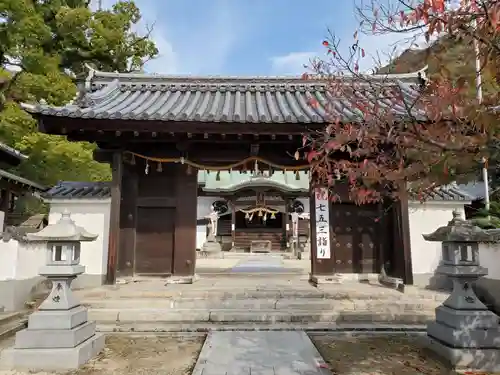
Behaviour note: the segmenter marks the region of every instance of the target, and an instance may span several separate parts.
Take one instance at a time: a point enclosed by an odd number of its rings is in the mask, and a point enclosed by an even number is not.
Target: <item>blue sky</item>
[[[160,56],[147,64],[146,71],[151,72],[173,74],[216,75],[297,75],[304,71],[303,65],[313,57],[325,55],[321,43],[327,35],[329,27],[346,43],[351,42],[353,33],[357,26],[354,9],[356,0],[156,0],[135,0],[141,10],[145,23],[154,25],[153,37],[160,51]],[[379,52],[384,53],[390,51],[396,42],[400,41],[400,36],[389,35],[385,36],[363,36],[361,42],[368,55],[360,66],[364,70],[373,66],[372,57]],[[109,6],[114,0],[103,0],[104,6]]]

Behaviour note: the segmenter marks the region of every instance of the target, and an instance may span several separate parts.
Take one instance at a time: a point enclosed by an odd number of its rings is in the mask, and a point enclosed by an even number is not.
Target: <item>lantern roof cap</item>
[[[71,218],[68,210],[64,210],[60,219],[54,224],[50,224],[39,232],[33,233],[29,233],[26,235],[28,240],[39,241],[67,242],[68,241],[93,241],[99,236],[86,231],[83,227],[77,226]]]
[[[428,241],[451,242],[494,242],[500,240],[500,230],[496,229],[492,230],[485,230],[464,219],[459,211],[455,210],[453,212],[453,218],[446,226],[442,226],[432,233],[428,234],[423,234],[424,239]]]

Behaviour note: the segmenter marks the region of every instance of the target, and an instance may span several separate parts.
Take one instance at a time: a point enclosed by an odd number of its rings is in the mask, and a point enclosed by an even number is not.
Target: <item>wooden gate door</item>
[[[175,208],[151,207],[138,207],[137,215],[137,232],[135,252],[135,274],[165,276],[171,275],[173,264],[174,230]]]
[[[331,215],[332,249],[335,262],[335,271],[339,273],[379,273],[378,264],[381,244],[380,237],[380,231],[378,219],[378,207],[375,205],[365,205],[359,206],[352,204],[333,204],[331,208]]]

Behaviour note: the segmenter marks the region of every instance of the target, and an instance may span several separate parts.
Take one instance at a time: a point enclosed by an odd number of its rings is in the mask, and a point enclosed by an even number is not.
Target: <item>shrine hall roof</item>
[[[352,99],[334,96],[327,82],[317,79],[304,79],[297,77],[203,77],[129,73],[110,73],[91,70],[78,96],[68,105],[56,107],[42,103],[22,105],[30,113],[42,115],[85,119],[148,120],[164,121],[246,123],[323,123],[334,117],[340,117],[345,120],[355,121],[360,119],[360,113]],[[372,102],[377,101],[380,106],[391,108],[395,116],[407,117],[406,104],[411,104],[419,94],[418,85],[418,77],[422,72],[385,76],[370,75],[366,77],[365,87],[380,85],[387,92],[374,99],[374,90],[357,90],[356,101],[365,100]],[[391,88],[401,93],[404,103],[392,100],[395,94],[388,94]],[[416,110],[414,116],[425,116]],[[317,104],[311,106],[311,98]],[[353,79],[345,76],[346,82]]]

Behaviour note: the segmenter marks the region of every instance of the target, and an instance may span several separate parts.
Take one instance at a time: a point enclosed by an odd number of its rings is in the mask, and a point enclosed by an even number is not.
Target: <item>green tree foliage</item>
[[[24,176],[49,186],[60,180],[106,180],[110,178],[109,166],[95,162],[92,157],[94,144],[69,142],[63,137],[46,135],[38,132],[36,121],[19,107],[19,103],[44,100],[49,104],[62,105],[76,96],[76,79],[86,74],[86,64],[105,71],[133,71],[141,68],[146,61],[155,57],[159,51],[149,37],[149,31],[142,35],[136,31],[141,18],[140,11],[133,1],[119,1],[109,10],[91,11],[89,0],[1,0],[0,8],[0,140],[28,155],[29,159],[20,166],[18,172]]]

